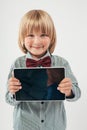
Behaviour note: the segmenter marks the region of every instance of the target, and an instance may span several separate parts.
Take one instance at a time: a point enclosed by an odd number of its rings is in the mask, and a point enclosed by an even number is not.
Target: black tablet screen
[[[63,78],[65,77],[65,73],[64,68],[33,68],[27,69],[23,68],[25,69],[14,69],[14,76],[18,79],[19,79],[22,85],[22,89],[17,92],[16,91],[15,97],[16,95],[16,100],[30,101],[49,100],[63,100],[65,99],[65,95],[58,90],[57,89],[58,85]]]

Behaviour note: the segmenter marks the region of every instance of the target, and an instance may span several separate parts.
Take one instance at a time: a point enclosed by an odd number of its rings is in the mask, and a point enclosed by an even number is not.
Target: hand
[[[72,95],[72,82],[70,78],[64,78],[60,83],[57,88],[60,92],[65,94],[66,97],[67,95],[67,97]]]
[[[19,80],[13,77],[11,77],[8,82],[8,88],[10,93],[14,94],[22,88],[21,84]]]

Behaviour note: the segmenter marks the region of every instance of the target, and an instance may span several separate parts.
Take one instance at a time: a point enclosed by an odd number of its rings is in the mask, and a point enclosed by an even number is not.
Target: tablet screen
[[[34,101],[51,100],[63,100],[65,99],[65,95],[58,90],[57,89],[58,85],[65,76],[65,70],[64,68],[50,67],[50,68],[48,67],[44,68],[26,68],[20,69],[22,68],[14,69],[14,77],[15,77],[20,80],[20,81],[22,85],[22,89],[17,92],[16,91],[15,97],[17,101]]]

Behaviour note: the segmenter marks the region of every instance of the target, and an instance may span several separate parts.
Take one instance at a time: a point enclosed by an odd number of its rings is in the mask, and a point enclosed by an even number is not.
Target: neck
[[[47,51],[43,54],[38,56],[39,55],[33,55],[29,52],[34,60],[38,60],[44,56],[46,56],[44,55],[48,52]]]

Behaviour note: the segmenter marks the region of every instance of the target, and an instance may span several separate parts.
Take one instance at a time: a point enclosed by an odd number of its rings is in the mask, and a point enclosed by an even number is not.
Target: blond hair
[[[24,45],[24,40],[26,36],[30,33],[34,31],[40,31],[47,34],[51,40],[49,48],[48,48],[50,53],[53,53],[55,47],[56,41],[56,33],[53,21],[52,20],[52,19],[48,13],[42,10],[32,10],[28,12],[22,17],[20,24],[19,31],[18,43],[21,50],[25,53],[27,53],[27,50]]]

